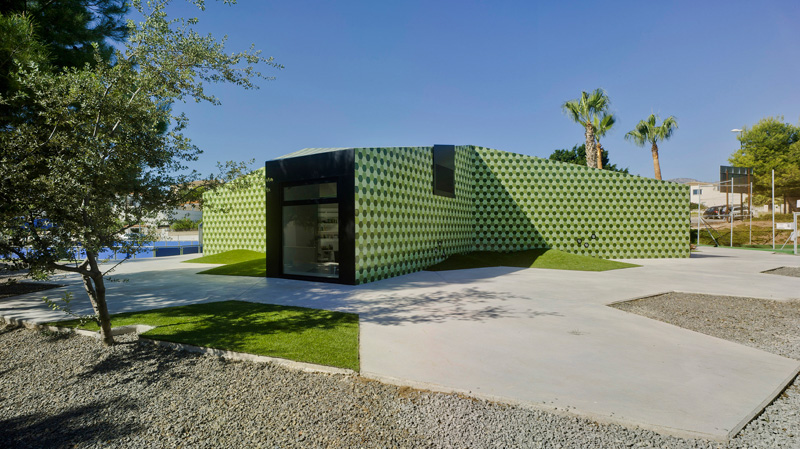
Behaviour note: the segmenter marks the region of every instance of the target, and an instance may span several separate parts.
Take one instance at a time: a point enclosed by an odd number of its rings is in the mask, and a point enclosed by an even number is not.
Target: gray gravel
[[[683,293],[674,292],[617,304],[613,307],[709,335],[732,341],[786,357],[800,360],[800,300],[778,301],[764,299]],[[749,424],[733,441],[736,447],[755,447],[800,448],[800,377],[798,377],[763,413]]]
[[[794,277],[800,277],[800,267],[782,267],[771,270],[766,271],[763,273]]]
[[[316,447],[601,448],[653,447],[660,448],[800,448],[800,386],[797,381],[729,445],[663,436],[649,431],[595,423],[589,420],[472,399],[456,395],[425,392],[365,380],[356,376],[305,373],[270,364],[235,362],[137,343],[135,336],[117,337],[121,343],[113,348],[103,348],[98,341],[85,337],[46,333],[17,328],[0,328],[0,447],[143,447],[265,447],[269,448]],[[782,342],[769,344],[770,349],[786,344]],[[769,335],[752,333],[759,338],[769,339]]]
[[[800,300],[786,301],[739,297],[681,293],[674,292],[637,300],[614,304],[615,308],[647,317],[705,334],[732,341],[786,357],[800,360]]]

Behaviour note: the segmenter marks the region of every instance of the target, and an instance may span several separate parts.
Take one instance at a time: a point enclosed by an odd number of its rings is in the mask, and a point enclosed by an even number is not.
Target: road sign
[[[753,180],[753,171],[752,167],[720,166],[720,192],[725,193],[750,193],[750,184]]]

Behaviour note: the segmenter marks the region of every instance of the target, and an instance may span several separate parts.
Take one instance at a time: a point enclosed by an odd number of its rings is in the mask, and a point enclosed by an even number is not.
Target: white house
[[[683,183],[690,186],[690,201],[693,203],[700,203],[707,207],[717,206],[730,204],[735,205],[741,204],[745,205],[749,205],[749,194],[729,193],[721,191],[719,183],[709,183],[693,180]]]

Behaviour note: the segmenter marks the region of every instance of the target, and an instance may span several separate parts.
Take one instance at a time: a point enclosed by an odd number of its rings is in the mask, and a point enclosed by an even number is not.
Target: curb
[[[83,336],[99,339],[101,335],[97,332],[80,329],[47,325],[27,320],[23,320],[4,316],[0,316],[0,323],[10,325],[23,327],[35,330],[44,330],[53,332],[72,333]],[[112,335],[119,335],[130,331],[113,334],[114,330],[112,328]]]
[[[619,300],[616,300],[612,302],[604,304],[607,306],[610,306],[622,303],[634,301],[648,298],[655,297],[671,293],[678,293],[675,291],[662,291],[664,292],[653,293],[641,296]]]
[[[151,344],[176,350],[215,356],[233,361],[245,361],[257,363],[270,363],[295,370],[313,373],[337,374],[346,375],[359,375],[353,370],[290,360],[281,358],[244,353],[219,349],[172,342],[161,340],[156,340],[145,337],[139,336],[139,340],[140,344]]]

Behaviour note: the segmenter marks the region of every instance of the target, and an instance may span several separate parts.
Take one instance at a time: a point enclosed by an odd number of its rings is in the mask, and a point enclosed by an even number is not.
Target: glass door
[[[283,261],[283,274],[287,275],[335,278],[339,278],[339,207],[335,182],[308,184],[286,187],[283,190],[282,221]]]

